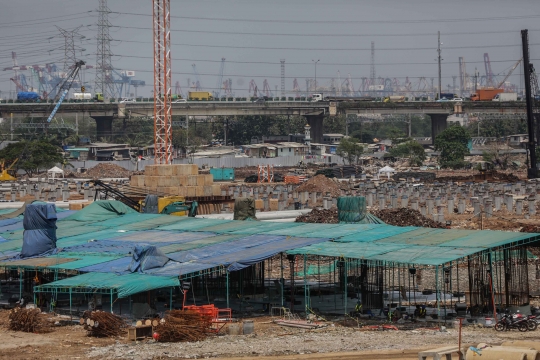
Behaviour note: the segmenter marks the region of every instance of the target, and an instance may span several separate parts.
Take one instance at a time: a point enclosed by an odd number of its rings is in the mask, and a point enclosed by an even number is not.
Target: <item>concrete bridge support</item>
[[[428,114],[429,117],[430,115],[432,127],[432,143],[434,143],[436,136],[446,129],[447,127],[447,119],[448,115],[446,114]]]
[[[109,139],[112,135],[112,128],[113,116],[91,116],[96,122],[96,135],[98,140],[103,139],[101,138],[109,137]]]
[[[313,143],[322,143],[323,141],[323,123],[324,115],[304,115],[307,121],[311,128],[311,138]]]

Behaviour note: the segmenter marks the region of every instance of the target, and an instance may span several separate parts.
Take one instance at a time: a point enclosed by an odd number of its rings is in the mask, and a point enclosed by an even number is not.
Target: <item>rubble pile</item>
[[[354,175],[355,176],[362,175],[362,168],[359,166],[340,166],[336,167],[321,169],[316,172],[315,175],[319,175],[321,174],[327,177],[332,178],[349,178]]]
[[[338,214],[337,209],[320,209],[315,208],[311,212],[297,217],[295,222],[312,223],[321,223],[338,224]]]
[[[398,182],[401,179],[408,179],[412,178],[416,179],[420,179],[421,182],[431,182],[435,180],[435,173],[431,172],[398,172],[391,177]]]
[[[540,226],[538,225],[531,224],[527,224],[523,226],[523,227],[520,231],[520,232],[533,233],[540,233]]]
[[[324,175],[318,175],[305,182],[296,189],[297,192],[316,192],[325,194],[325,193],[329,192],[333,197],[337,197],[341,195],[340,186],[335,182],[331,180]]]
[[[89,169],[83,176],[86,177],[90,177],[94,179],[107,178],[128,178],[130,175],[130,171],[120,166],[114,164],[108,163],[97,164],[95,167]]]
[[[387,209],[372,211],[372,214],[379,218],[387,224],[397,226],[412,226],[434,228],[444,228],[446,227],[442,224],[434,221],[422,215],[419,211],[411,209],[403,208],[398,209]]]

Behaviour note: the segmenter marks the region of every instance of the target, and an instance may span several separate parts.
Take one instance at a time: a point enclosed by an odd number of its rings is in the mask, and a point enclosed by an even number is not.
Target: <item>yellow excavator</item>
[[[19,159],[15,159],[7,168],[5,165],[5,160],[2,160],[0,163],[1,174],[0,175],[0,181],[16,181],[16,170],[12,170],[13,166],[16,164]]]

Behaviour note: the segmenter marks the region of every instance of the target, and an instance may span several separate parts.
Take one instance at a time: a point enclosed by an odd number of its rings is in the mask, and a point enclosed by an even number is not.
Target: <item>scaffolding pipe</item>
[[[227,308],[230,308],[229,287],[229,272],[230,271],[226,270],[226,292],[227,304]]]

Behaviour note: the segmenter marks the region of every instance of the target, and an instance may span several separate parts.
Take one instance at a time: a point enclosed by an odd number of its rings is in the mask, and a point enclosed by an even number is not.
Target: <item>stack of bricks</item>
[[[130,186],[134,187],[143,188],[150,192],[160,192],[169,195],[175,195],[187,197],[200,197],[221,196],[221,190],[220,185],[214,183],[212,174],[198,174],[198,165],[190,164],[173,164],[171,165],[149,165],[145,167],[145,175],[134,175],[131,177]]]

